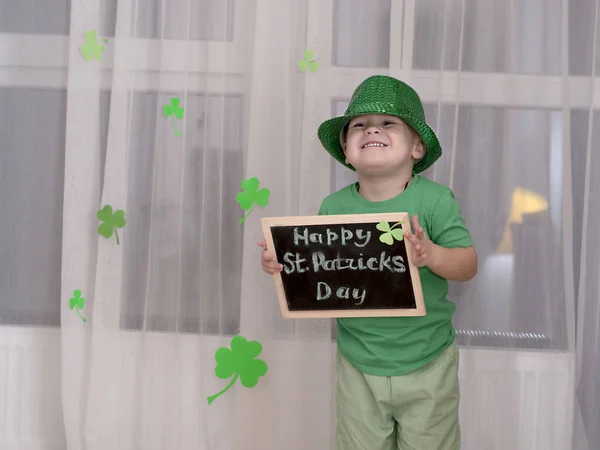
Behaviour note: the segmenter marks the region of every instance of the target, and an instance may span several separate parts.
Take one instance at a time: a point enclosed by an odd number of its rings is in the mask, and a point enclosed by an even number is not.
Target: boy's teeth
[[[364,146],[365,148],[367,147],[371,147],[375,146],[377,147],[381,147],[385,146],[383,144],[375,143],[369,143]]]

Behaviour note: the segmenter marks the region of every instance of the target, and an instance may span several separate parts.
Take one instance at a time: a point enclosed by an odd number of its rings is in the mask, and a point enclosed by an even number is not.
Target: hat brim
[[[422,140],[425,146],[426,150],[424,157],[414,163],[413,169],[413,173],[421,173],[435,163],[442,153],[441,147],[438,139],[435,133],[425,122],[408,112],[393,113],[380,111],[374,111],[372,112],[362,112],[359,114],[339,116],[325,121],[320,126],[317,134],[319,139],[327,152],[331,154],[336,160],[351,170],[356,170],[353,166],[345,162],[345,156],[342,148],[340,144],[340,134],[344,126],[357,116],[368,114],[385,114],[392,115],[401,119],[415,130]]]

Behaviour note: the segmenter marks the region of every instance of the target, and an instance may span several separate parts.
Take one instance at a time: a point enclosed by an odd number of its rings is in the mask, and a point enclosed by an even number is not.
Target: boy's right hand
[[[268,251],[264,240],[258,241],[258,246],[263,249],[261,257],[261,261],[262,267],[264,272],[271,275],[275,273],[279,272],[283,269],[283,265],[277,262],[276,255],[273,253]]]

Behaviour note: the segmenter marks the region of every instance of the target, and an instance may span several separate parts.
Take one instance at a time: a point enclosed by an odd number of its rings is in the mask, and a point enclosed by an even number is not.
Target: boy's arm
[[[419,266],[426,266],[437,275],[448,280],[461,281],[468,281],[474,277],[477,272],[478,258],[469,232],[467,228],[459,205],[451,191],[447,190],[438,200],[435,207],[428,216],[429,228],[430,235],[426,234],[419,223],[418,215],[411,218],[413,232],[408,233],[409,237],[415,246],[415,263]]]
[[[431,250],[430,261],[428,264],[429,269],[439,276],[448,280],[461,281],[469,281],[476,275],[478,266],[478,257],[474,246],[463,248],[458,247],[454,248],[446,248],[431,242]]]

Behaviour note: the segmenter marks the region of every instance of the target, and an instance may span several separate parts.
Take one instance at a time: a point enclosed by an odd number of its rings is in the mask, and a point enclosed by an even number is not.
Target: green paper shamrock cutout
[[[262,360],[255,358],[262,352],[262,345],[256,341],[248,341],[243,337],[238,335],[232,338],[230,345],[231,349],[224,347],[219,348],[215,354],[215,359],[217,363],[215,370],[216,376],[222,379],[233,377],[229,384],[221,391],[214,395],[207,398],[209,405],[220,396],[232,387],[238,377],[244,387],[249,388],[256,386],[260,377],[265,375],[268,369],[267,364]]]
[[[314,60],[314,51],[308,50],[304,52],[304,59],[297,62],[298,66],[302,72],[305,72],[307,68],[312,72],[316,72],[320,64]]]
[[[123,210],[119,210],[113,213],[112,206],[107,204],[105,207],[97,212],[97,217],[100,221],[104,222],[98,227],[97,232],[101,235],[107,238],[111,237],[114,230],[117,244],[119,246],[119,237],[116,228],[123,228],[126,223]]]
[[[243,210],[249,210],[248,213],[238,222],[241,224],[254,208],[254,203],[264,208],[268,203],[270,192],[267,188],[258,189],[259,185],[259,180],[255,177],[241,181],[241,187],[243,191],[236,195],[236,200]]]
[[[382,221],[375,226],[380,231],[384,232],[379,238],[380,241],[391,246],[396,238],[397,241],[402,241],[404,236],[404,232],[402,228],[395,229],[395,227],[402,224],[402,222],[398,222],[391,227],[387,221]]]
[[[73,297],[70,298],[70,308],[72,311],[75,307],[77,313],[84,323],[87,320],[81,315],[79,311],[83,308],[85,304],[85,300],[81,295],[81,290],[74,290],[73,293]]]
[[[181,133],[177,129],[174,122],[175,116],[180,120],[183,116],[184,112],[184,108],[179,106],[180,102],[180,98],[174,97],[170,99],[170,104],[165,104],[163,109],[164,117],[168,117],[171,116],[172,120],[172,125],[177,135],[181,137]]]
[[[90,61],[92,57],[97,61],[101,61],[100,60],[104,51],[104,46],[98,42],[97,34],[95,30],[91,30],[84,33],[84,37],[85,43],[79,48],[86,61]],[[102,40],[106,43],[107,39]]]

